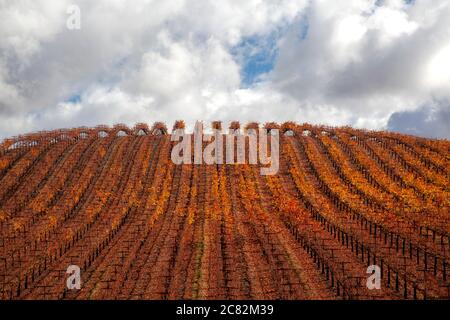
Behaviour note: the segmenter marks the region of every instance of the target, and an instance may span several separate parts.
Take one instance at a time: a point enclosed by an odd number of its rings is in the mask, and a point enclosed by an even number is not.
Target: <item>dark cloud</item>
[[[447,104],[446,106],[439,109],[427,107],[423,107],[415,111],[411,111],[397,112],[391,115],[388,122],[387,129],[390,130],[413,135],[432,138],[443,138],[450,139],[450,105]]]

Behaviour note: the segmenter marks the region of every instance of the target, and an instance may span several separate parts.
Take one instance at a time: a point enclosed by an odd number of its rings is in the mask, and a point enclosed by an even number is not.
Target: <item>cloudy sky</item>
[[[450,138],[450,2],[446,0],[272,0],[195,0],[0,0],[0,138],[36,130],[87,125],[166,121],[170,127],[175,119],[183,119],[190,125],[196,120],[285,121],[289,120],[334,125],[350,125],[361,128],[394,130],[422,136]],[[80,9],[80,29],[73,29],[74,17],[73,4]]]

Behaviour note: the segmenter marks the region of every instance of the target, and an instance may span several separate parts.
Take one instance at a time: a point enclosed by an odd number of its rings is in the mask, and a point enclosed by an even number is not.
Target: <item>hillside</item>
[[[432,140],[386,132],[372,132],[348,128],[335,128],[288,123],[281,125],[279,170],[277,175],[260,175],[260,165],[240,165],[174,164],[170,158],[174,143],[164,124],[156,123],[151,129],[147,125],[82,128],[35,133],[5,140],[0,147],[0,299],[419,299],[450,298],[450,220],[449,211],[450,141]],[[67,267],[75,264],[81,268],[81,290],[66,289]],[[382,277],[380,290],[369,290],[366,285],[368,265],[379,265]],[[279,128],[275,123],[266,128]]]

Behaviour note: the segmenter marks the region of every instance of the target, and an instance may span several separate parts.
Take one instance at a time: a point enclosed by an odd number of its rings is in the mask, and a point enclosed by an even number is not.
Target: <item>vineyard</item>
[[[132,128],[122,125],[57,130],[23,135],[4,140],[0,146],[0,300],[33,299],[366,299],[450,299],[450,217],[449,213],[450,141],[434,140],[392,133],[289,123],[248,124],[244,129],[236,121],[228,129],[234,133],[260,127],[280,130],[280,159],[278,175],[260,175],[260,165],[240,164],[174,164],[171,160],[172,141],[170,132],[163,123],[139,124]],[[67,269],[71,264],[81,268],[81,289],[73,290],[66,288]],[[381,288],[369,291],[367,267],[373,265],[380,266]],[[184,122],[177,121],[173,129],[184,129]],[[221,129],[221,122],[213,122],[213,128]]]

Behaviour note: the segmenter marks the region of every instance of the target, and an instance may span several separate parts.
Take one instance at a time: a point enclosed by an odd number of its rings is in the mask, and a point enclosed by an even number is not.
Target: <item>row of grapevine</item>
[[[173,164],[170,153],[175,145],[164,123],[137,124],[133,129],[121,124],[112,127],[80,128],[25,135],[5,140],[0,147],[0,299],[369,299],[436,299],[449,297],[448,254],[450,248],[448,208],[448,142],[389,133],[303,124],[268,122],[263,127],[269,132],[274,129],[280,129],[280,168],[276,175],[260,175],[261,165],[239,164]],[[372,264],[381,268],[382,290],[370,290],[366,287],[367,269]],[[78,265],[81,269],[81,290],[69,290],[66,285],[68,265]],[[261,125],[253,121],[244,127],[243,133],[250,134]],[[240,131],[240,123],[234,122],[229,126],[233,133]],[[176,121],[174,129],[185,129],[184,121]],[[222,130],[222,123],[216,120],[211,128]],[[244,156],[249,156],[248,146]]]

